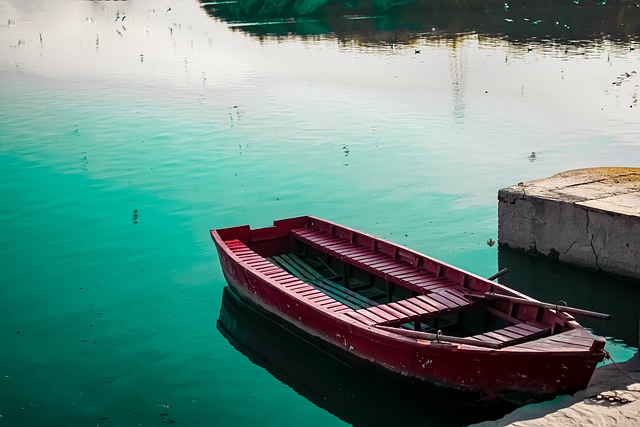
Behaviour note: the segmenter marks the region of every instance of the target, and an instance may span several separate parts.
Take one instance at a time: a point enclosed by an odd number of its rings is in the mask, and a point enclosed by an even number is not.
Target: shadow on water
[[[499,282],[539,300],[555,304],[561,299],[571,306],[611,314],[612,319],[607,321],[576,315],[576,319],[583,325],[590,328],[597,334],[622,340],[627,346],[638,347],[638,332],[640,316],[640,284],[609,277],[605,275],[588,271],[538,257],[500,247],[498,251],[499,268],[509,268],[510,272],[501,278]]]
[[[417,35],[438,38],[454,38],[462,33],[473,33],[518,42],[537,40],[573,43],[580,40],[605,39],[623,42],[637,40],[640,35],[640,0],[547,0],[533,2],[524,0],[376,0],[311,0],[307,1],[291,0],[268,0],[259,2],[252,0],[222,1],[209,1],[201,0],[202,6],[211,17],[225,21],[231,27],[259,37],[308,36],[331,35],[344,40],[353,40],[364,44],[381,42],[408,43],[414,42]]]
[[[230,288],[224,287],[220,316],[218,320],[218,329],[233,346],[257,365],[262,367],[279,380],[313,403],[352,425],[369,427],[398,425],[405,426],[460,426],[482,421],[499,418],[514,408],[475,408],[461,405],[460,401],[444,401],[435,395],[429,396],[418,394],[404,388],[400,388],[351,368],[300,337],[291,333],[278,324],[268,319],[238,299]]]

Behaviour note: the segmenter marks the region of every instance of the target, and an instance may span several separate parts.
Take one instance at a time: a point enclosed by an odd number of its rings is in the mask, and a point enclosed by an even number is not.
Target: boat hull
[[[502,404],[519,405],[534,401],[546,400],[560,394],[572,393],[586,387],[600,356],[579,351],[550,352],[543,354],[539,352],[503,349],[495,351],[489,349],[402,337],[340,318],[321,310],[284,289],[273,285],[267,278],[238,262],[233,257],[222,245],[218,245],[218,253],[226,281],[238,297],[247,303],[267,313],[284,327],[297,334],[312,338],[322,349],[351,364],[375,368],[385,376],[414,387],[436,388],[445,389],[452,394],[466,396],[466,401],[479,405],[491,405]]]

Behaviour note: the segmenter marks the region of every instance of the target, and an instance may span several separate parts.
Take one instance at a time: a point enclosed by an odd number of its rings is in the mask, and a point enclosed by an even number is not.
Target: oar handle
[[[488,278],[489,281],[492,281],[508,273],[509,271],[509,269],[508,268],[504,268],[502,269],[493,275]]]

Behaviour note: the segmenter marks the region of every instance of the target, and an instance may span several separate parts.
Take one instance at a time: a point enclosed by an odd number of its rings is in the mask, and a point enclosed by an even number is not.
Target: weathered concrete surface
[[[632,359],[625,363],[616,365],[610,364],[601,367],[596,370],[587,388],[571,396],[560,397],[551,402],[529,405],[518,409],[499,420],[486,422],[474,425],[476,427],[510,426],[517,427],[593,426],[598,427],[637,427],[640,423],[640,383],[632,378],[640,378],[640,354],[636,354]],[[598,394],[602,396],[611,396],[626,400],[627,402],[603,400],[596,398]]]
[[[572,264],[617,275],[640,279],[640,168],[607,167],[601,168],[580,169],[561,173],[548,178],[518,184],[499,191],[498,217],[499,221],[498,244],[515,249],[534,252]]]

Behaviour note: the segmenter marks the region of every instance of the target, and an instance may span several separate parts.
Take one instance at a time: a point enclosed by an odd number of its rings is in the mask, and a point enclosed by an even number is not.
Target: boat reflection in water
[[[509,412],[513,408],[482,408],[464,407],[464,401],[444,401],[437,396],[420,394],[415,390],[402,388],[342,363],[306,340],[290,332],[275,320],[269,319],[255,308],[238,299],[231,288],[224,287],[221,310],[217,325],[223,336],[239,351],[257,365],[263,367],[276,378],[313,403],[354,426],[457,426],[498,418]]]
[[[499,269],[508,268],[510,273],[500,278],[500,283],[539,300],[555,304],[561,300],[574,307],[611,314],[612,318],[607,321],[576,315],[577,320],[584,326],[593,330],[596,334],[608,337],[615,337],[631,347],[638,347],[640,308],[640,289],[636,283],[585,270],[543,258],[500,247],[498,253]]]

